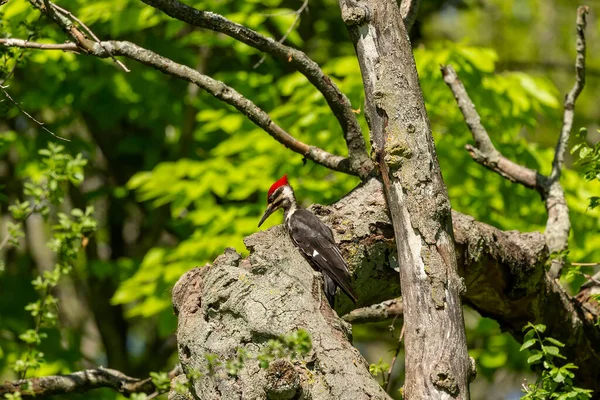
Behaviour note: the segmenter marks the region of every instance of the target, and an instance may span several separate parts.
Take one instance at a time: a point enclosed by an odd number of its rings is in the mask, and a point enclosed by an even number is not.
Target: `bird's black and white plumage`
[[[357,297],[350,284],[351,278],[346,264],[338,247],[335,242],[331,229],[312,213],[298,206],[293,191],[287,180],[286,175],[272,185],[269,191],[267,201],[268,207],[260,222],[259,227],[276,209],[283,208],[285,221],[284,225],[292,241],[313,268],[323,273],[325,295],[333,308],[336,289],[338,285],[342,290],[352,301],[356,303]]]

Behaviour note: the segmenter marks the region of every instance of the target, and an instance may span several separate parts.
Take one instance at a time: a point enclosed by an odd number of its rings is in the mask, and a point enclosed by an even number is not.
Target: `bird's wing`
[[[318,217],[306,210],[300,209],[293,213],[290,219],[289,225],[291,238],[307,259],[326,274],[356,303],[357,296],[350,284],[351,278],[346,264],[339,249],[336,244],[331,229],[322,222]]]

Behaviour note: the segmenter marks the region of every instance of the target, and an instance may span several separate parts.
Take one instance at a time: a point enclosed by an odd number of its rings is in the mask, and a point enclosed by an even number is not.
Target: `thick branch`
[[[444,80],[453,93],[459,107],[462,113],[475,142],[475,147],[467,144],[466,148],[473,159],[487,168],[514,182],[524,185],[526,187],[543,192],[543,186],[544,178],[536,171],[513,162],[502,155],[495,147],[492,142],[488,133],[483,125],[474,105],[452,66],[442,66],[441,69]]]
[[[365,307],[358,308],[343,316],[342,319],[347,322],[354,324],[357,324],[373,322],[378,322],[390,319],[395,319],[402,316],[403,313],[402,298],[394,298],[396,299],[387,300],[383,302]]]
[[[20,391],[23,397],[35,396],[40,397],[49,396],[59,394],[80,393],[99,388],[110,388],[123,394],[128,395],[135,393],[143,393],[150,394],[157,390],[150,378],[144,379],[139,379],[130,377],[116,370],[105,368],[96,368],[77,372],[66,375],[49,376],[27,379],[11,382],[6,382],[0,386],[0,396],[9,393]]]
[[[108,41],[99,43],[93,43],[87,50],[87,54],[106,59],[112,55],[124,56],[154,68],[164,73],[193,83],[217,98],[231,105],[246,116],[253,122],[268,133],[275,139],[291,150],[298,153],[315,162],[334,170],[351,174],[356,173],[350,169],[348,159],[334,155],[314,146],[309,145],[297,140],[286,131],[271,120],[269,115],[250,100],[222,82],[202,74],[191,68],[177,63],[148,50],[129,42]],[[17,39],[0,39],[0,45],[41,49],[30,42]],[[73,50],[71,46],[65,46],[59,49]],[[57,49],[56,45],[51,49]]]
[[[400,12],[402,16],[407,33],[408,31],[409,33],[416,19],[418,12],[420,0],[402,0],[400,8]]]
[[[252,253],[245,260],[232,249],[228,249],[210,265],[193,269],[181,277],[173,289],[173,303],[178,319],[177,336],[181,363],[185,371],[205,371],[209,368],[206,355],[213,354],[221,364],[233,359],[242,351],[251,356],[244,361],[243,369],[235,376],[231,376],[221,367],[213,367],[214,372],[189,376],[193,398],[207,400],[229,399],[286,399],[299,398],[317,400],[343,399],[378,400],[391,399],[369,373],[367,362],[349,342],[350,328],[331,309],[321,291],[322,281],[296,249],[280,226],[245,238],[245,243]],[[283,354],[266,369],[261,368],[255,358],[270,341],[299,329],[305,330],[310,334],[312,345],[310,352],[301,359],[292,359]]]
[[[572,88],[565,97],[564,106],[563,122],[558,142],[557,143],[550,177],[551,181],[560,179],[561,172],[564,161],[564,156],[570,135],[573,123],[575,103],[583,89],[585,84],[585,64],[586,50],[585,31],[589,9],[587,6],[580,6],[577,10],[576,26],[577,30],[576,49],[577,52],[575,64],[575,82]]]
[[[195,26],[223,33],[252,47],[285,61],[289,63],[307,78],[323,95],[340,124],[344,133],[348,148],[351,167],[359,176],[365,177],[370,174],[373,168],[372,163],[366,151],[365,143],[359,123],[348,99],[322,70],[303,52],[285,45],[262,35],[242,25],[233,22],[218,14],[199,10],[175,0],[141,0],[145,3],[162,11],[172,17]]]
[[[580,6],[577,11],[577,16],[576,20],[577,32],[576,48],[577,52],[575,67],[576,72],[574,85],[566,97],[564,103],[563,123],[557,144],[547,191],[546,207],[548,216],[545,233],[550,252],[559,252],[567,249],[570,226],[569,210],[566,201],[564,191],[560,182],[560,178],[566,149],[572,128],[573,123],[575,103],[585,84],[585,60],[586,48],[585,39],[586,17],[589,10],[587,6]],[[552,263],[549,273],[554,278],[559,277],[564,264],[563,259],[556,259]]]
[[[548,216],[545,233],[547,244],[551,253],[556,253],[568,249],[568,240],[570,229],[569,209],[566,202],[564,190],[560,182],[560,178],[565,153],[573,123],[575,102],[585,85],[585,55],[586,51],[585,38],[586,17],[589,10],[587,6],[580,6],[577,11],[577,36],[576,47],[577,53],[575,67],[576,73],[574,86],[565,98],[564,106],[563,123],[555,151],[551,174],[548,178],[533,170],[512,162],[504,157],[495,149],[487,132],[481,123],[480,118],[464,87],[458,78],[457,74],[451,66],[442,66],[442,73],[445,81],[454,94],[455,98],[475,141],[475,147],[468,145],[467,149],[475,161],[511,180],[538,191],[544,199]],[[556,257],[552,262],[548,275],[553,278],[558,278],[564,265],[564,259]]]

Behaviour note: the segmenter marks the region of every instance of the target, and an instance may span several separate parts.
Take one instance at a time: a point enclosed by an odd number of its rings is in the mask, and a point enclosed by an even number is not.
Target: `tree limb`
[[[459,272],[467,289],[462,299],[483,315],[499,322],[502,330],[511,332],[518,340],[522,339],[522,328],[529,321],[547,325],[549,335],[565,343],[565,350],[570,360],[579,366],[578,378],[584,386],[600,391],[600,371],[596,367],[600,361],[600,331],[593,325],[600,314],[600,310],[592,299],[588,302],[580,301],[568,295],[562,287],[545,274],[545,266],[549,258],[549,254],[544,235],[538,232],[522,233],[515,231],[502,231],[487,224],[476,221],[473,217],[453,211],[452,220]],[[357,289],[360,301],[358,307],[367,307],[399,296],[400,292],[389,284],[396,276],[397,258],[391,222],[386,211],[386,204],[381,183],[374,179],[355,190],[337,203],[328,207],[313,207],[313,211],[332,227],[343,253],[348,261],[355,280],[353,286]],[[342,296],[338,296],[336,309],[340,315],[352,311],[352,305]],[[272,248],[277,248],[278,243],[274,243]]]
[[[144,393],[148,394],[153,393],[156,389],[150,378],[140,379],[130,377],[117,370],[99,367],[99,368],[75,372],[67,375],[47,376],[43,377],[26,379],[10,382],[6,382],[0,386],[0,395],[19,391],[23,397],[49,396],[58,394],[79,393],[85,392],[99,388],[110,388],[125,395],[129,395],[133,393]]]
[[[174,62],[151,51],[129,42],[107,41],[99,43],[92,43],[86,50],[86,54],[106,59],[112,55],[123,56],[152,67],[164,73],[187,81],[195,84],[215,97],[233,106],[275,139],[291,150],[300,154],[309,159],[330,169],[350,174],[357,174],[350,167],[348,159],[343,157],[331,154],[315,146],[311,146],[296,139],[270,119],[269,115],[250,100],[222,82],[200,73],[192,68]],[[0,45],[41,49],[59,49],[58,44],[50,48],[43,48],[21,39],[0,39]],[[65,50],[73,50],[72,44],[66,44],[59,48]]]
[[[359,176],[366,177],[372,172],[373,165],[367,153],[362,131],[348,99],[328,76],[324,74],[320,67],[303,52],[266,37],[240,24],[235,23],[218,14],[199,10],[175,0],[141,0],[145,3],[162,11],[166,14],[174,18],[198,27],[220,32],[259,50],[285,61],[289,63],[307,78],[323,95],[333,113],[337,118],[344,133],[349,155],[350,168]]]
[[[564,156],[572,128],[573,123],[575,103],[585,84],[585,64],[586,44],[585,39],[586,17],[589,10],[588,6],[580,6],[577,10],[577,16],[576,20],[577,32],[576,48],[577,52],[575,64],[575,81],[574,85],[565,98],[562,128],[557,143],[550,176],[548,181],[546,207],[548,214],[548,218],[545,232],[550,252],[559,252],[567,249],[570,226],[569,210],[562,185],[560,183],[560,178],[564,161]],[[552,263],[549,273],[553,278],[558,278],[564,265],[564,259],[556,258]]]
[[[555,151],[550,178],[551,181],[560,179],[561,172],[564,161],[564,156],[570,135],[573,123],[574,115],[575,102],[585,86],[585,64],[586,50],[585,31],[587,22],[588,6],[580,6],[577,10],[576,26],[577,32],[576,48],[577,52],[575,63],[575,83],[565,98],[564,104],[563,123]]]
[[[550,176],[545,176],[536,171],[508,160],[495,148],[487,132],[481,123],[479,116],[463,85],[451,65],[441,67],[444,80],[453,93],[455,98],[475,141],[475,147],[467,144],[467,149],[474,160],[491,170],[512,181],[538,191],[544,199],[548,216],[546,226],[545,235],[550,253],[556,253],[568,249],[568,238],[570,230],[569,208],[566,202],[564,190],[560,182],[560,177],[565,153],[573,123],[575,102],[585,85],[585,54],[586,50],[585,39],[586,17],[589,10],[588,6],[580,6],[577,11],[577,40],[576,45],[577,53],[575,66],[576,74],[575,84],[565,99],[564,106],[563,123],[556,147]],[[548,273],[553,278],[558,278],[564,265],[564,259],[557,257],[552,262]]]
[[[360,308],[355,309],[342,317],[343,320],[349,323],[358,324],[374,322],[378,322],[390,319],[395,319],[403,315],[402,298],[396,298],[394,299],[388,300],[375,304]]]
[[[537,190],[542,194],[544,190],[544,178],[536,171],[516,163],[503,156],[495,147],[492,142],[488,133],[482,124],[481,119],[465,88],[454,69],[451,65],[441,67],[442,74],[445,82],[451,90],[468,127],[472,134],[476,146],[468,145],[465,147],[473,159],[487,168],[497,173],[513,182],[521,184],[526,187]]]

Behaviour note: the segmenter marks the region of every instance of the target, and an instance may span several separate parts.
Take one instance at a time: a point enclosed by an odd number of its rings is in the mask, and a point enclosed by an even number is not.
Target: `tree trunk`
[[[460,296],[464,289],[464,284],[457,272],[450,204],[437,159],[432,136],[419,83],[411,47],[396,0],[372,0],[356,3],[352,0],[340,0],[342,14],[353,39],[361,68],[366,96],[366,111],[371,131],[371,139],[383,181],[387,202],[394,228],[400,269],[400,279],[404,310],[406,359],[405,399],[469,399],[468,383],[473,376],[467,350]]]
[[[191,394],[198,399],[346,399],[350,400],[390,398],[371,376],[366,361],[350,343],[351,327],[332,311],[321,291],[321,275],[313,271],[288,238],[281,226],[246,238],[246,244],[253,253],[244,260],[230,248],[211,265],[193,269],[181,278],[173,289],[173,302],[179,318],[177,336],[181,364],[188,377],[194,377],[194,370],[203,374],[192,379]],[[302,328],[310,333],[313,347],[303,361],[276,360],[266,369],[262,369],[256,360],[248,359],[237,376],[230,376],[223,367],[216,367],[211,374],[206,355],[216,355],[221,362],[235,359],[240,348],[255,356],[270,340]]]

